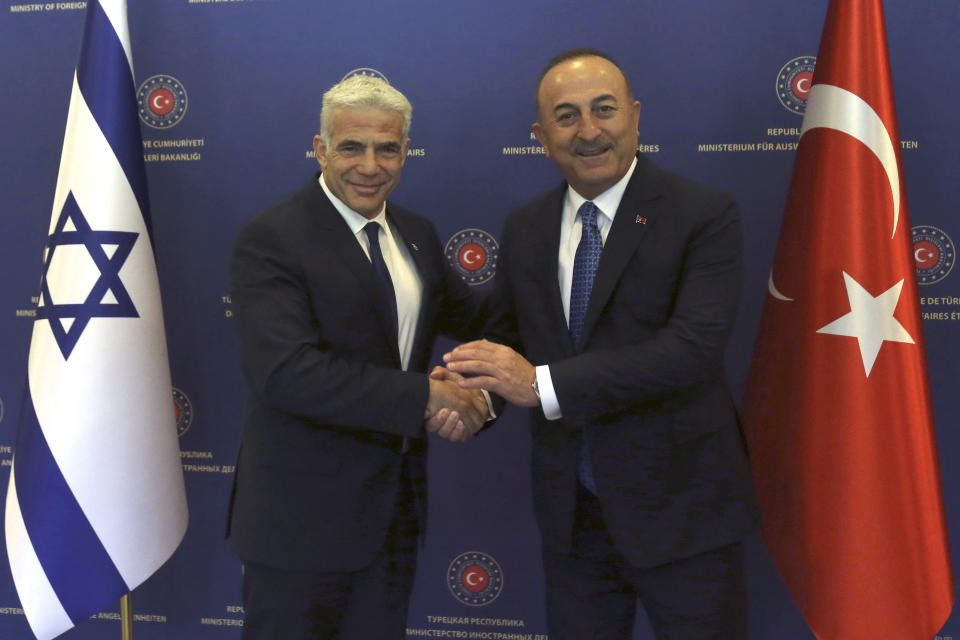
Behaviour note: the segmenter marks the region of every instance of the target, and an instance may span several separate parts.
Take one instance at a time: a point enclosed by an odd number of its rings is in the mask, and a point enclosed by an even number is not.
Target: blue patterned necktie
[[[569,330],[575,348],[578,352],[582,346],[581,342],[584,319],[602,250],[602,239],[597,223],[598,208],[590,201],[585,201],[578,210],[582,224],[582,235],[575,254],[569,308]]]
[[[392,321],[395,336],[398,331],[398,317],[396,295],[391,276],[384,260],[379,241],[380,224],[376,222],[370,222],[365,225],[364,230],[368,238],[370,258],[373,266],[377,274],[380,285],[381,302],[378,306],[387,305],[386,309]]]
[[[602,249],[602,239],[597,223],[598,208],[592,201],[585,201],[578,210],[582,225],[582,235],[575,255],[569,309],[569,330],[576,352],[582,349],[582,335],[584,320]],[[582,484],[593,494],[597,494],[589,452],[586,430],[583,431],[578,452],[578,476]]]

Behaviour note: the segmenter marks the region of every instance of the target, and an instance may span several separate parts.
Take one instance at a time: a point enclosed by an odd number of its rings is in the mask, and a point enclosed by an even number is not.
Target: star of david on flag
[[[764,521],[763,538],[777,569],[815,636],[820,640],[931,639],[948,618],[953,604],[953,581],[910,226],[881,0],[830,0],[795,161],[793,176],[743,404],[743,420]]]
[[[44,258],[40,297],[30,345],[27,379],[6,502],[5,535],[11,571],[29,625],[39,640],[53,638],[112,604],[151,576],[175,551],[187,528],[187,511],[150,222],[125,0],[91,0],[88,4],[81,51],[72,88],[65,135]]]
[[[46,319],[65,359],[68,359],[81,334],[92,317],[138,317],[135,307],[119,276],[119,272],[133,248],[137,238],[138,233],[118,231],[94,231],[90,227],[71,192],[50,236],[45,254],[40,303],[37,312],[38,319]],[[50,270],[55,255],[72,268],[65,288],[81,292],[86,288],[77,282],[76,269],[83,267],[86,262],[83,257],[74,255],[60,258],[71,245],[79,245],[91,259],[99,276],[82,303],[76,303],[54,302],[50,290],[50,281],[58,272]],[[114,247],[108,256],[107,247]]]

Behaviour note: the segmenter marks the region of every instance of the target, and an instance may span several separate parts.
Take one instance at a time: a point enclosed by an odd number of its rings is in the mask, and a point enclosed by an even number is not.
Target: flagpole
[[[131,595],[128,593],[122,597],[120,602],[121,616],[121,622],[122,640],[133,640],[133,619]]]

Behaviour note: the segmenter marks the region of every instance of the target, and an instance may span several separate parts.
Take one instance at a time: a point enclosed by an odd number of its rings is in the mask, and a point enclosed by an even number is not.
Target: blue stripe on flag
[[[71,620],[76,623],[102,610],[128,592],[128,588],[69,487],[54,458],[39,424],[28,386],[23,403],[14,463],[15,482],[18,502],[30,541],[49,582]]]
[[[140,134],[136,93],[131,70],[121,42],[104,10],[96,0],[90,0],[83,38],[83,45],[77,67],[77,79],[80,90],[96,122],[109,143],[125,174],[136,197],[148,231],[152,239],[152,227],[142,155],[142,140]]]

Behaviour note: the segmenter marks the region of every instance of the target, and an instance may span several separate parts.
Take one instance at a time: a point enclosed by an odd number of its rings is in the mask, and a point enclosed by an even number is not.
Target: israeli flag
[[[73,85],[44,261],[40,299],[30,347],[27,388],[23,402],[6,503],[5,536],[13,578],[28,621],[38,639],[53,638],[114,603],[153,574],[174,552],[187,528],[187,509],[178,444],[157,274],[154,259],[125,0],[89,0],[81,50]]]

